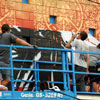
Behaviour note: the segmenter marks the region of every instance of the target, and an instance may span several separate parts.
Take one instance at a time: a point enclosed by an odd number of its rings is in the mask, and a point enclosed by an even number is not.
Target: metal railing
[[[66,99],[70,98],[71,100],[75,100],[76,98],[76,93],[75,78],[75,74],[73,60],[72,58],[72,62],[71,65],[73,66],[73,70],[71,71],[69,71],[68,66],[68,56],[67,52],[70,52],[72,57],[73,58],[73,50],[68,49],[64,50],[66,49],[49,48],[38,47],[38,50],[44,50],[59,51],[61,54],[62,61],[61,62],[45,61],[37,60],[39,61],[20,59],[13,59],[12,54],[13,56],[12,51],[12,49],[15,48],[34,49],[33,50],[35,49],[33,47],[23,46],[7,45],[0,45],[0,47],[8,47],[10,50],[10,68],[4,67],[0,67],[0,69],[6,69],[4,70],[8,69],[11,70],[11,91],[3,91],[1,92],[3,96],[0,99],[5,99],[5,98],[7,99],[6,100],[10,99],[14,99],[15,100],[14,98],[21,99],[26,99],[26,98],[31,100],[31,99],[35,98],[33,99],[39,98],[48,99],[49,97],[49,100],[53,98],[54,99],[59,99],[68,98]],[[24,80],[24,82],[35,83],[35,90],[33,91],[27,91],[27,94],[26,91],[15,91],[14,83],[17,82],[23,82],[23,80],[19,80],[18,78],[18,80],[14,79],[14,73],[15,69],[17,72],[17,70],[28,71],[33,71],[34,73],[34,80]],[[52,83],[55,84],[62,84],[63,86],[63,90],[57,91],[55,89],[51,89],[45,90],[41,92],[39,85],[41,83],[40,76],[39,77],[40,72],[49,72],[62,73],[63,79],[62,83],[61,81],[46,81],[47,83],[52,84]],[[13,63],[15,62],[19,63],[20,62],[29,62],[34,64],[34,68],[30,69],[32,68],[18,68],[14,67]],[[60,71],[59,69],[41,69],[39,68],[41,63],[44,64],[57,64],[61,66],[61,67]],[[69,73],[72,73],[73,75],[73,79],[71,80],[73,80],[72,84],[69,80]],[[73,91],[70,91],[70,85],[73,84]],[[8,96],[7,98],[4,95],[4,93],[10,95],[10,97]],[[49,90],[49,94],[48,92]],[[28,95],[29,94],[31,95]]]
[[[90,92],[82,92],[76,91],[76,87],[75,74],[91,74],[100,75],[99,73],[95,73],[81,72],[75,72],[74,65],[74,53],[78,53],[95,54],[100,54],[100,53],[87,52],[79,51],[75,51],[71,49],[66,49],[50,48],[39,47],[36,49],[40,50],[57,51],[59,51],[61,54],[62,61],[58,62],[49,61],[45,61],[37,60],[39,61],[20,59],[13,59],[12,55],[12,49],[15,48],[34,49],[33,50],[36,48],[26,46],[22,46],[8,45],[0,45],[0,47],[8,47],[10,50],[10,68],[4,67],[0,67],[0,69],[7,69],[11,70],[11,91],[4,91],[0,92],[1,94],[2,92],[2,96],[0,96],[0,99],[4,99],[6,100],[11,99],[15,100],[22,99],[27,99],[25,98],[32,100],[30,99],[37,98],[41,98],[48,99],[49,97],[49,100],[53,98],[54,99],[63,99],[63,98],[71,100],[77,100],[77,93],[84,94],[100,94],[100,93]],[[18,71],[16,70],[29,71],[27,70],[35,72],[34,73],[34,80],[24,80],[24,82],[35,83],[35,90],[33,91],[26,91],[28,92],[20,91],[15,91],[14,83],[17,82],[23,82],[23,80],[20,80],[14,79],[14,71]],[[51,90],[45,90],[41,92],[39,85],[41,83],[40,76],[40,72],[51,72],[62,73],[63,79],[63,81],[49,81],[51,80],[43,81],[51,84],[61,84],[63,85],[63,89],[59,90],[61,91]],[[18,62],[16,63],[23,62],[29,62],[34,64],[34,68],[18,68],[14,67],[13,62]],[[41,63],[44,64],[54,64],[61,65],[61,69],[40,69],[40,65]],[[68,53],[70,53],[71,62],[69,62],[69,58]],[[70,82],[70,74],[72,74],[72,82]],[[4,96],[4,93],[7,93],[11,96]],[[71,65],[72,66],[72,70],[69,70],[69,66]],[[16,98],[18,99],[13,99]],[[45,94],[47,93],[49,94]],[[29,93],[29,97],[28,95]],[[60,97],[59,95],[60,93]]]

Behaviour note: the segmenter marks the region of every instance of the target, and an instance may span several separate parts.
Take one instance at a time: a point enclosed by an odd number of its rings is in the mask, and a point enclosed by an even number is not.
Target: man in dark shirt
[[[88,67],[89,72],[93,73],[97,73],[97,67],[96,69],[97,65],[97,62],[100,61],[100,55],[96,54],[90,54],[89,57],[89,66],[88,64],[89,69]],[[94,93],[95,92],[98,92],[98,84],[100,80],[100,76],[98,75],[89,75],[90,81],[91,84],[92,82],[92,87],[89,88],[93,88]],[[100,42],[96,47],[92,46],[89,47],[89,51],[91,52],[95,52],[100,53]]]
[[[14,35],[15,34],[10,33],[10,28],[8,24],[3,24],[1,28],[2,32],[1,34],[0,32],[0,44],[5,45],[10,45],[14,43],[19,43],[19,44],[33,47],[34,46],[25,41],[21,39]],[[0,47],[0,67],[10,67],[9,62],[10,56],[9,52],[9,48],[7,47]],[[4,70],[0,69],[0,90],[7,90],[7,87],[6,86],[10,80],[10,70]]]

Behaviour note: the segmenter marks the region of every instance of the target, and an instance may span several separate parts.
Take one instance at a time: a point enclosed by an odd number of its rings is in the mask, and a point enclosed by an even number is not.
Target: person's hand
[[[75,34],[73,35],[72,36],[73,41],[76,37],[76,34]]]
[[[35,48],[33,49],[37,49],[39,47],[36,45],[31,45]]]

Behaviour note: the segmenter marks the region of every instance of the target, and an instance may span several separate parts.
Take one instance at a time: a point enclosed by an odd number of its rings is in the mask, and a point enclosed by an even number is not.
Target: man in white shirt
[[[66,45],[66,48],[70,48],[71,46],[76,48],[74,49],[77,51],[89,51],[89,47],[88,46],[84,41],[84,39],[85,41],[88,36],[86,32],[85,31],[81,31],[83,32],[79,33],[78,37],[77,34],[73,35],[72,37]],[[86,72],[87,68],[87,59],[88,61],[87,56],[88,58],[87,54],[79,53],[75,53],[74,63],[75,65],[75,71],[80,72]],[[77,74],[75,75],[76,81],[76,87],[77,91],[85,91],[85,79],[84,81],[85,75],[81,74]]]

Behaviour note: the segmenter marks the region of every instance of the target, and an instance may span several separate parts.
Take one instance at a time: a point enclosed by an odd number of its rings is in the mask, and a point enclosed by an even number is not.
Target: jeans
[[[6,69],[0,69],[0,78],[2,78],[4,80],[10,80],[10,70]],[[10,67],[10,65],[3,62],[0,62],[0,67]]]

